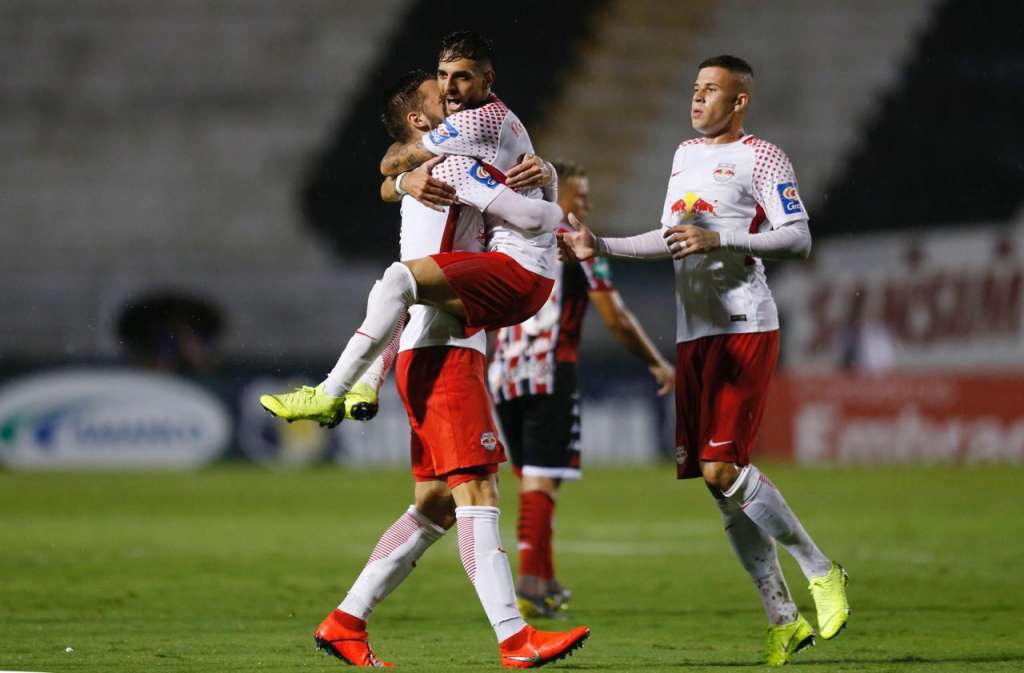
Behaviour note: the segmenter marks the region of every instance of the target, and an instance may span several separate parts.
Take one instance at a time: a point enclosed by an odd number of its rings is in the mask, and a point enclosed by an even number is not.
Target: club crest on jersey
[[[687,456],[687,451],[685,446],[677,446],[675,452],[675,458],[678,465],[682,465],[686,462]]]
[[[429,139],[436,145],[442,144],[451,138],[455,138],[459,135],[458,130],[447,120],[443,120],[442,124],[429,132]]]
[[[488,431],[481,434],[480,443],[483,448],[488,451],[493,451],[497,446],[497,439],[494,432]]]
[[[714,205],[701,198],[695,192],[686,192],[683,197],[672,204],[671,210],[677,221],[688,221],[700,214],[717,215]]]
[[[727,182],[733,178],[735,174],[735,164],[727,163],[719,163],[713,172],[713,179],[718,182]]]
[[[478,159],[469,169],[469,174],[473,179],[490,189],[495,189],[499,184],[497,180],[496,181]]]
[[[802,212],[803,208],[801,203],[796,185],[792,182],[786,182],[777,184],[777,190],[779,194],[784,214],[792,214]]]

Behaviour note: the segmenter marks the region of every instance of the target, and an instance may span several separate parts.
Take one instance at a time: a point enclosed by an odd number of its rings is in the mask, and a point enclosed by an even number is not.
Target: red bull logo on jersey
[[[713,179],[718,182],[727,182],[735,176],[735,164],[727,163],[719,163],[713,172]]]
[[[786,182],[777,184],[777,190],[780,198],[782,209],[785,214],[791,214],[803,212],[803,208],[801,203],[796,185],[792,182]]]
[[[486,187],[490,189],[495,189],[499,183],[487,170],[478,159],[469,169],[469,173],[472,178]]]
[[[429,139],[436,145],[441,144],[452,138],[456,138],[459,134],[457,129],[447,120],[443,120],[442,124],[429,132]]]
[[[687,192],[682,198],[673,203],[671,209],[673,213],[678,221],[686,221],[693,220],[698,214],[716,215],[715,205],[701,198],[695,192]]]

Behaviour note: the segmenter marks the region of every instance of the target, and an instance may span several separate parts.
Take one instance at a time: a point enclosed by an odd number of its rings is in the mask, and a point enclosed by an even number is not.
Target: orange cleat
[[[567,632],[539,631],[528,625],[517,633],[503,641],[499,645],[503,666],[507,668],[535,668],[568,656],[583,644],[590,634],[589,628],[581,626]]]
[[[393,663],[380,661],[369,646],[365,622],[336,608],[320,625],[314,634],[317,649],[337,658],[348,664],[361,667],[393,667]]]

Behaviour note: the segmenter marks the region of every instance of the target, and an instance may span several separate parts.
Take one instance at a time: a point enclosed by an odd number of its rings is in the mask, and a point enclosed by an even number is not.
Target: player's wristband
[[[407,172],[403,172],[398,175],[395,178],[394,184],[397,195],[403,196],[408,193],[402,189],[401,184],[402,180],[405,176]]]

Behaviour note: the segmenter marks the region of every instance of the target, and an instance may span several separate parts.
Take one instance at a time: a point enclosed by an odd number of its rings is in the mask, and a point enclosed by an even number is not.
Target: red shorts
[[[450,476],[496,473],[498,464],[507,460],[492,414],[490,397],[485,383],[485,356],[474,349],[440,346],[403,351],[399,354],[396,367],[396,383],[407,412],[411,429],[411,459],[413,475],[417,481],[446,480],[454,487]]]
[[[701,477],[700,461],[727,462],[742,466],[748,464],[764,410],[769,383],[776,366],[779,350],[779,331],[771,332],[715,335],[677,344],[676,381],[676,443],[677,477],[681,479]]]
[[[461,300],[465,307],[467,331],[474,332],[483,329],[491,330],[519,324],[535,315],[549,298],[554,284],[553,280],[527,270],[511,257],[501,252],[470,253],[465,251],[431,255],[432,259],[439,265],[455,295]]]

